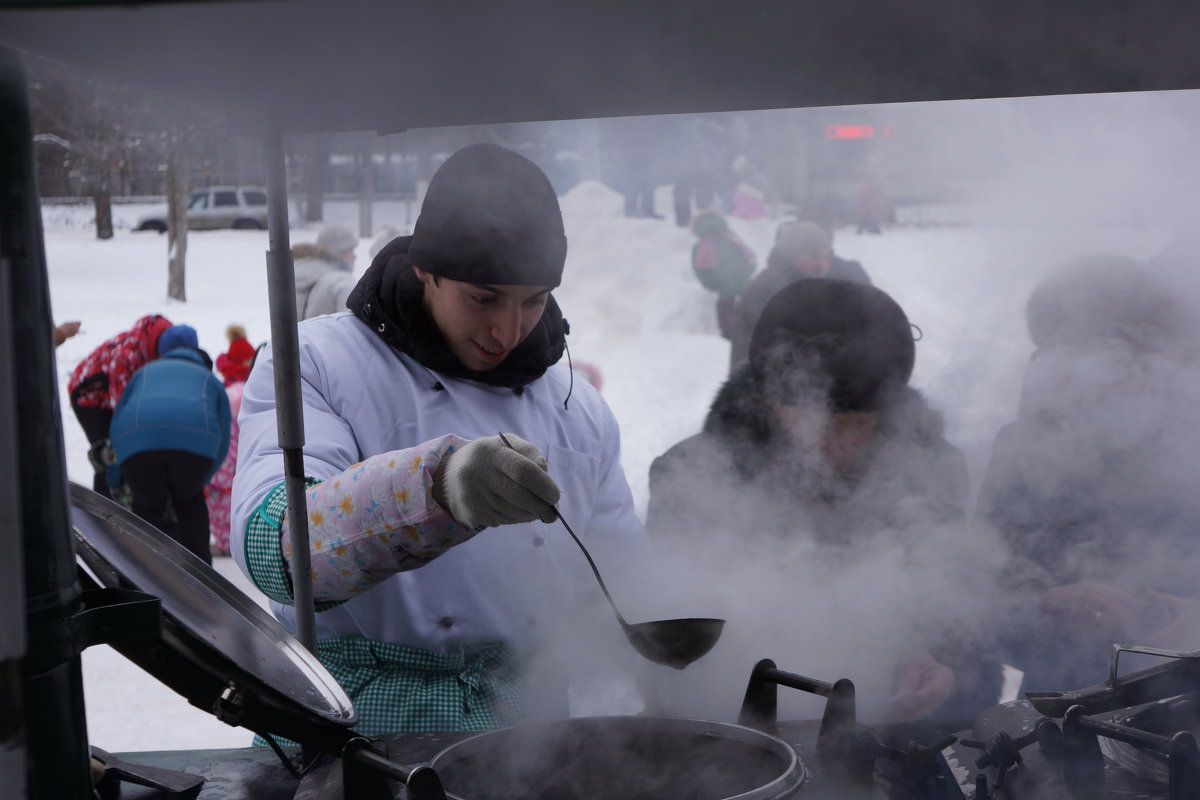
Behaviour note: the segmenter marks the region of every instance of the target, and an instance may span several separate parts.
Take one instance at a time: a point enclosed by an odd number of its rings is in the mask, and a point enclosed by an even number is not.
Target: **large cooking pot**
[[[450,746],[431,761],[450,797],[467,800],[594,800],[605,797],[626,800],[773,800],[790,796],[807,780],[807,771],[792,748],[782,740],[742,726],[701,720],[647,717],[589,717],[525,725],[480,734]]]

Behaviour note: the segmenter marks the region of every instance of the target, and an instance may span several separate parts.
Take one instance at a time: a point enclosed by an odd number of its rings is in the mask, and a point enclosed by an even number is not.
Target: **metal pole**
[[[10,587],[24,582],[24,599],[5,611],[3,629],[20,631],[22,624],[28,645],[20,667],[22,690],[16,698],[5,692],[4,704],[24,709],[27,792],[21,790],[22,776],[7,772],[2,794],[38,800],[92,798],[79,637],[72,620],[82,607],[82,594],[76,575],[74,544],[69,523],[65,466],[50,307],[38,192],[35,180],[31,123],[21,62],[14,52],[0,47],[0,254],[7,290],[6,304],[0,308],[0,325],[9,344],[21,343],[4,356],[5,368],[17,379],[0,399],[0,411],[12,436],[0,437],[4,468],[19,458],[20,469],[4,473],[19,492],[15,510],[6,507],[0,532],[7,554],[24,553],[24,560],[16,562],[24,576],[11,576],[11,561],[0,566],[0,578]],[[3,736],[20,731],[21,720],[0,719]]]
[[[0,618],[0,773],[11,777],[13,798],[26,798],[26,738],[22,694],[21,665],[26,651],[24,610],[25,606],[21,532],[21,506],[17,480],[0,481],[0,606],[9,611]],[[0,229],[0,473],[17,477],[19,460],[17,441],[18,419],[16,397],[17,382],[13,373],[12,302],[10,288],[11,263],[6,254],[4,231]],[[6,69],[8,53],[0,51],[0,69]]]
[[[292,547],[292,568],[294,603],[298,641],[311,652],[316,652],[315,615],[312,588],[303,454],[304,428],[301,394],[294,267],[289,238],[289,223],[283,136],[274,122],[265,140],[269,241],[267,264],[278,439],[283,454],[289,528]]]

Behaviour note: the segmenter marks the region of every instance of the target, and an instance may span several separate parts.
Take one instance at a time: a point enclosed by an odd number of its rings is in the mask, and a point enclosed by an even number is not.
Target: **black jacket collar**
[[[550,296],[541,320],[520,345],[496,369],[476,372],[463,365],[446,345],[442,336],[422,306],[423,286],[413,271],[407,248],[412,237],[402,237],[392,241],[380,252],[349,296],[346,306],[388,344],[415,359],[424,366],[444,376],[467,379],[494,386],[520,388],[542,376],[546,370],[561,358],[565,345],[566,324],[554,298]]]

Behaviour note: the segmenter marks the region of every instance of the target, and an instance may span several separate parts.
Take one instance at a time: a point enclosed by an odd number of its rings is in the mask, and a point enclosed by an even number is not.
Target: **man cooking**
[[[313,584],[317,608],[318,656],[356,703],[360,733],[488,729],[531,717],[534,706],[566,716],[565,693],[549,668],[531,676],[556,615],[599,596],[565,531],[547,528],[557,504],[605,570],[649,551],[620,462],[618,425],[596,391],[556,364],[564,351],[566,324],[551,292],[560,284],[567,246],[558,201],[546,176],[528,159],[495,145],[477,144],[454,153],[432,177],[412,236],[398,238],[381,250],[347,301],[349,312],[306,321],[298,327]],[[272,353],[266,349],[244,390],[239,458],[233,494],[232,553],[251,580],[271,598],[274,614],[294,629],[283,460],[277,443]]]

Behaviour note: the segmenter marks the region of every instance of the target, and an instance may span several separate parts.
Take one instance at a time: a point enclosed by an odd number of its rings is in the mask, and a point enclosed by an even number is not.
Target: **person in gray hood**
[[[1181,650],[1196,649],[1197,638],[1175,638],[1170,632],[1177,602],[1160,595],[1200,596],[1195,577],[1200,558],[1200,498],[1196,493],[1195,467],[1200,438],[1200,371],[1193,326],[1179,289],[1140,262],[1119,254],[1096,254],[1075,259],[1047,275],[1031,293],[1025,309],[1028,333],[1035,349],[1027,366],[1015,418],[997,431],[976,507],[976,522],[996,529],[1012,551],[1002,585],[1011,608],[999,616],[1007,661],[1024,672],[1023,691],[1057,691],[1104,682],[1114,641]]]
[[[323,227],[314,243],[299,243],[293,249],[298,319],[303,320],[317,316],[345,311],[347,299],[356,282],[353,269],[358,238],[346,227],[334,223]]]
[[[646,526],[655,543],[675,552],[731,546],[739,553],[768,553],[777,567],[784,553],[801,553],[843,566],[883,542],[903,545],[906,553],[926,553],[921,541],[933,530],[943,529],[957,536],[966,519],[967,465],[963,454],[945,439],[942,417],[909,382],[915,362],[914,332],[902,308],[883,291],[864,283],[813,277],[785,287],[766,304],[749,340],[749,357],[720,388],[699,433],[674,445],[652,463]],[[894,609],[896,622],[913,626],[928,646],[897,658],[895,683],[886,713],[893,721],[926,718],[966,720],[997,702],[1002,684],[999,662],[978,657],[965,638],[943,633],[950,628],[935,610]],[[789,531],[784,541],[767,543],[776,531]]]

